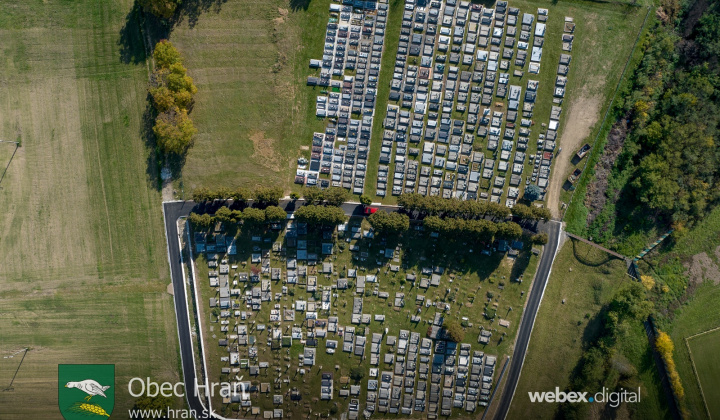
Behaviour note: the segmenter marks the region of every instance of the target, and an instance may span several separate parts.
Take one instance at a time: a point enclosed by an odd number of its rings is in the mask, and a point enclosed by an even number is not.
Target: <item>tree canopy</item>
[[[182,0],[138,0],[139,4],[145,11],[154,15],[160,18],[168,19],[172,17],[180,4],[182,3]]]
[[[308,223],[308,225],[317,226],[319,227],[324,226],[328,227],[338,225],[342,223],[347,219],[342,209],[338,207],[332,206],[308,205],[304,205],[295,211],[295,217],[298,221]]]
[[[409,230],[409,216],[395,212],[390,213],[380,210],[368,216],[367,220],[376,231],[387,234],[395,234]]]

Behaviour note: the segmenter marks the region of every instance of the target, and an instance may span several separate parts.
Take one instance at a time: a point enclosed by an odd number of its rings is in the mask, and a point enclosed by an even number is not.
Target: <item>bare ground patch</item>
[[[699,284],[706,280],[711,280],[715,286],[716,285],[720,284],[720,270],[713,260],[704,252],[692,256],[692,261],[684,264],[684,265],[687,270],[686,274],[689,278],[691,284]],[[715,251],[716,256],[720,255],[720,246]]]
[[[590,184],[588,184],[585,200],[585,206],[590,209],[587,220],[588,226],[592,223],[602,210],[608,198],[615,202],[618,198],[616,193],[611,197],[607,196],[608,179],[617,158],[621,152],[628,133],[627,118],[623,117],[614,124],[608,136],[608,140],[603,150],[603,154],[595,166],[595,176]]]
[[[280,160],[275,152],[276,140],[271,138],[266,138],[264,132],[260,131],[256,131],[250,134],[250,140],[252,141],[254,150],[253,158],[258,159],[258,162],[262,162],[262,165],[268,168],[278,171],[280,170]]]
[[[598,94],[594,95],[586,95],[586,89],[578,93],[578,98],[571,102],[570,108],[567,117],[567,122],[564,129],[561,134],[559,144],[565,151],[563,158],[557,160],[555,166],[548,191],[546,201],[549,208],[555,217],[559,217],[559,197],[561,188],[564,183],[571,165],[572,167],[571,158],[573,153],[580,148],[582,141],[586,139],[590,133],[592,126],[597,122],[602,100],[602,96]]]

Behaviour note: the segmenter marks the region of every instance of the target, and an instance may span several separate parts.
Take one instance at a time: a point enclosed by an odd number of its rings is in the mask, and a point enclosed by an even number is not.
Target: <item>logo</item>
[[[60,412],[66,420],[78,420],[105,419],[109,417],[113,410],[115,399],[115,366],[106,364],[102,365],[78,364],[63,364],[58,366],[58,401]]]
[[[529,398],[531,402],[564,403],[564,402],[575,403],[605,403],[614,408],[618,407],[620,403],[635,403],[640,402],[641,390],[638,386],[637,392],[627,390],[623,388],[619,391],[611,391],[607,388],[603,387],[602,391],[598,392],[592,396],[588,396],[589,392],[567,392],[561,391],[557,386],[554,391],[544,392],[528,392]]]

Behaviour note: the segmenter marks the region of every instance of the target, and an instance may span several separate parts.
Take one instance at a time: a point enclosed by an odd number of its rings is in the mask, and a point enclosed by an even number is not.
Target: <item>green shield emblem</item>
[[[111,364],[60,364],[58,368],[58,400],[60,412],[66,420],[79,420],[104,419],[109,417],[113,410],[115,399],[115,366]]]

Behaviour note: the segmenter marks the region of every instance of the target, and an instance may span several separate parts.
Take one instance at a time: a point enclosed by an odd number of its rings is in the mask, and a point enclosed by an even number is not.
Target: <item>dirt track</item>
[[[560,217],[560,207],[559,198],[561,189],[569,173],[572,156],[581,146],[582,141],[586,139],[590,133],[592,126],[598,121],[601,99],[601,95],[588,96],[584,92],[580,92],[579,98],[571,102],[568,113],[565,126],[561,132],[558,147],[563,149],[555,164],[548,189],[546,200],[548,206],[554,217]]]

